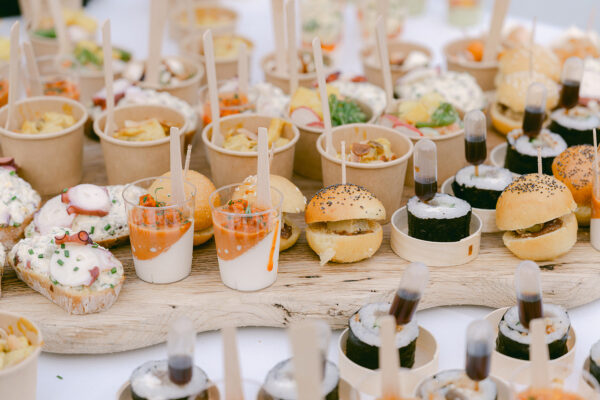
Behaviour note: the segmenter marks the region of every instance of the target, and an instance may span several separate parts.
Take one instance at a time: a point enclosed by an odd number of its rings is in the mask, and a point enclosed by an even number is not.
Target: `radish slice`
[[[61,202],[61,196],[56,196],[46,202],[42,208],[34,215],[34,223],[38,232],[42,234],[47,234],[51,232],[53,227],[59,227],[70,228],[76,215],[67,213],[67,205]]]
[[[110,198],[106,188],[90,184],[81,184],[71,188],[66,192],[62,194],[62,201],[68,204],[67,212],[70,214],[78,214],[99,216],[101,217],[106,215],[110,212],[111,204]]]
[[[379,121],[381,125],[390,128],[394,128],[395,125],[399,122],[398,118],[393,115],[389,114],[385,114],[381,116],[380,121]]]
[[[303,126],[311,126],[311,124],[320,123],[322,124],[322,121],[318,114],[315,111],[308,107],[301,106],[293,110],[290,116],[293,121],[297,124]]]
[[[319,122],[314,122],[307,124],[308,127],[319,128],[324,129],[324,123],[321,121],[317,121]]]

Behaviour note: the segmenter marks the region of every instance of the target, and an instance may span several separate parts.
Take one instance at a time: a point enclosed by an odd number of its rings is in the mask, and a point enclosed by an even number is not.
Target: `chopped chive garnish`
[[[114,266],[111,270],[111,273],[114,274],[117,272],[117,268],[115,267]]]
[[[58,259],[57,262],[60,266],[63,266],[64,264],[64,262],[60,259]]]
[[[93,234],[95,229],[95,226],[92,226],[90,230],[90,234]]]
[[[59,251],[57,250],[54,251],[55,254],[59,254]]]
[[[63,377],[61,375],[57,375],[56,377],[61,380],[63,380]]]
[[[70,251],[66,250],[64,252],[65,257],[69,258],[67,257],[69,257],[69,252]]]
[[[108,223],[104,228],[105,231],[108,231],[111,227],[110,223],[109,225]]]
[[[115,235],[115,231],[114,230],[110,232],[109,235],[114,236]]]
[[[95,243],[91,246],[94,248],[98,248],[99,246],[99,245]]]
[[[109,285],[111,286],[109,287],[114,288],[114,285],[112,284]]]
[[[61,249],[65,249],[65,245],[63,242],[61,245]]]
[[[79,267],[75,267],[74,266],[73,271],[78,271],[79,269]]]
[[[116,204],[116,199],[113,199],[112,202],[114,204]]]
[[[68,188],[64,188],[62,192],[65,193],[68,191]]]
[[[52,283],[55,285],[59,284],[58,283],[58,281],[54,280],[52,280]]]
[[[9,175],[13,176],[17,174],[16,173],[15,171],[10,171]]]
[[[31,256],[32,255],[34,254],[34,251],[31,249],[29,249],[28,252]]]
[[[45,257],[44,256],[43,254],[39,254],[38,257],[39,258],[41,259]]]
[[[12,197],[11,200],[12,201],[16,200],[17,198],[16,194],[15,196]]]

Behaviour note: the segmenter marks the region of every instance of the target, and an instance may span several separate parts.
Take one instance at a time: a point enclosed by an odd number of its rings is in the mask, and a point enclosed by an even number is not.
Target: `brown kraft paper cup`
[[[17,332],[18,336],[22,333],[19,327],[23,329],[27,337],[32,344],[36,346],[32,353],[19,363],[4,369],[0,369],[0,399],[36,400],[38,359],[43,343],[42,336],[37,326],[29,320],[24,318],[19,315],[3,311],[0,314],[0,328],[7,330],[11,327],[13,332]]]
[[[190,29],[187,24],[182,23],[181,20],[187,12],[185,3],[177,2],[182,5],[176,7],[169,15],[169,35],[173,40],[178,41],[188,35],[196,33],[204,33],[207,29],[211,29],[214,35],[219,34],[235,33],[238,20],[238,14],[235,10],[223,7],[216,1],[204,1],[200,3],[197,1],[194,7],[194,11],[200,9],[216,9],[218,13],[228,17],[229,22],[213,26],[204,26],[196,25]]]
[[[152,176],[160,176],[170,170],[170,140],[168,136],[159,140],[147,141],[127,141],[104,135],[104,129],[108,112],[104,111],[94,123],[94,131],[100,139],[104,156],[105,164],[109,185],[124,184]],[[117,129],[122,128],[126,120],[141,121],[153,118],[183,128],[186,121],[185,116],[175,109],[159,105],[130,105],[116,108],[114,112],[114,119]],[[183,149],[183,134],[182,136],[182,151]]]
[[[213,122],[202,130],[202,138],[211,169],[212,180],[217,188],[230,184],[241,182],[250,175],[256,174],[257,168],[257,152],[239,152],[222,148],[211,143]],[[300,135],[297,127],[288,121],[283,132],[283,136],[291,140],[286,145],[275,149],[270,171],[272,174],[279,175],[291,180],[293,174],[294,154]],[[235,127],[243,127],[256,133],[259,127],[268,127],[273,117],[253,114],[237,114],[221,118],[220,127],[222,134]]]
[[[42,37],[37,35],[32,31],[28,31],[28,36],[32,46],[35,56],[39,57],[58,54],[59,48],[58,40],[56,39]]]
[[[483,91],[490,91],[495,90],[494,80],[498,72],[498,61],[487,62],[489,63],[461,60],[456,56],[466,50],[469,43],[478,38],[466,38],[453,41],[449,43],[443,48],[443,52],[447,65],[447,70],[451,71],[468,73],[473,76]]]
[[[350,154],[352,143],[367,140],[374,140],[380,138],[387,138],[391,143],[392,152],[398,157],[393,161],[365,164],[350,162],[346,162],[346,182],[363,186],[373,193],[384,205],[386,212],[386,219],[384,223],[389,222],[391,216],[396,209],[400,208],[408,162],[413,152],[413,143],[405,136],[396,130],[372,124],[353,124],[333,128],[332,133],[332,141],[336,155],[326,154],[326,139],[323,133],[317,141],[317,149],[321,157],[321,161],[324,187],[341,182],[341,161],[337,156],[341,150],[341,141],[344,140],[346,144],[346,154]]]
[[[63,97],[47,96],[27,98],[16,103],[16,121],[13,126],[19,129],[26,119],[35,119],[45,112],[57,112],[71,114],[77,122],[72,126],[57,133],[25,134],[4,129],[8,111],[8,106],[3,107],[0,111],[0,142],[4,156],[14,157],[19,169],[20,176],[27,181],[42,195],[56,194],[66,188],[78,184],[82,178],[82,172],[84,129],[84,125],[88,118],[85,108],[78,102]]]
[[[275,65],[275,53],[268,53],[260,62],[265,77],[265,81],[281,89],[284,93],[289,94],[290,86],[290,77],[288,73],[280,74],[273,69],[268,68],[269,65]],[[298,86],[310,88],[314,88],[317,78],[316,72],[311,72],[307,73],[298,73]],[[330,56],[323,54],[323,61],[325,76],[326,76],[333,71],[333,62]],[[299,53],[304,52],[302,49]]]

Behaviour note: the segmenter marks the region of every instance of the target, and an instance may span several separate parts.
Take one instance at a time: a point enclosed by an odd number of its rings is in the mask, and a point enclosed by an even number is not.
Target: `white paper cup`
[[[470,74],[477,82],[483,91],[490,91],[495,90],[495,78],[498,72],[498,63],[496,60],[489,62],[481,62],[462,60],[456,55],[466,50],[468,45],[477,38],[464,38],[449,42],[444,46],[443,51],[444,57],[449,71],[462,72]]]

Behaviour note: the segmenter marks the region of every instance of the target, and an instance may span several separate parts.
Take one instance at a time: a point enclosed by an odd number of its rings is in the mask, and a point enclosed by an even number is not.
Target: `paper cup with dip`
[[[69,98],[79,102],[81,98],[80,93],[81,87],[78,70],[79,66],[75,59],[69,56],[57,56],[53,55],[49,56],[36,57],[35,61],[38,69],[40,82],[42,86],[43,94],[49,96],[56,96]],[[29,95],[31,95],[36,78],[30,75],[28,69],[25,69],[25,73],[26,89]]]
[[[164,191],[164,187],[171,187],[171,177],[164,177],[148,178],[136,181],[126,187],[123,192],[128,221],[133,259],[137,276],[145,282],[162,284],[175,282],[185,278],[191,273],[194,229],[195,186],[184,181],[185,196],[183,201],[179,203],[173,201],[172,197]],[[146,189],[147,193],[140,197],[138,187]]]
[[[401,41],[388,41],[388,46],[390,57],[390,67],[393,83],[410,71],[415,68],[426,67],[430,65],[432,58],[432,53],[430,49],[417,43]],[[384,87],[382,71],[377,51],[375,46],[370,46],[361,51],[362,64],[364,73],[369,82],[380,87]]]
[[[332,141],[336,155],[327,154],[325,150],[326,135],[321,135],[317,142],[317,149],[321,157],[321,161],[324,187],[341,182],[341,140],[346,142],[346,156],[353,161],[346,161],[346,178],[348,182],[365,187],[375,195],[383,203],[388,217],[387,222],[395,210],[399,209],[401,204],[408,161],[412,156],[413,144],[408,138],[396,130],[372,124],[352,124],[333,128],[332,133]]]
[[[3,154],[14,158],[20,169],[19,173],[21,177],[27,181],[42,195],[56,194],[66,188],[78,184],[82,178],[82,173],[84,125],[88,117],[86,110],[80,103],[63,97],[46,96],[28,98],[17,102],[14,125],[17,129],[10,130],[4,129],[8,112],[8,106],[3,107],[0,111],[0,140]],[[40,132],[38,133],[22,133],[24,132]]]
[[[36,400],[38,359],[43,343],[42,336],[37,326],[31,321],[13,313],[2,311],[0,315],[0,342],[5,341],[12,332],[11,344],[6,348],[0,345],[0,353],[3,353],[5,366],[0,366],[0,399]],[[18,340],[14,343],[15,335]]]
[[[171,126],[182,128],[186,125],[186,117],[176,109],[159,105],[130,105],[116,108],[114,112],[114,119],[117,131],[110,135],[106,135],[104,131],[107,115],[105,111],[94,123],[94,131],[100,138],[109,185],[124,184],[151,176],[160,176],[169,170],[170,150],[168,131]]]
[[[212,133],[212,122],[203,129],[202,138],[210,165],[213,183],[218,187],[237,182],[241,182],[250,175],[255,175],[257,170],[257,160],[256,139],[251,139],[252,135],[257,133],[259,127],[266,127],[274,132],[278,132],[279,138],[270,143],[275,145],[270,170],[272,174],[279,175],[291,180],[293,174],[294,158],[295,149],[299,140],[300,134],[297,128],[285,120],[268,116],[252,114],[238,114],[222,118],[220,122],[220,130],[225,139],[225,148],[211,143]],[[244,139],[239,142],[235,136],[245,134],[249,140]]]
[[[204,75],[204,67],[198,63],[185,57],[177,56],[167,56],[162,59],[160,67],[159,78],[159,84],[146,82],[143,79],[146,67],[144,61],[133,61],[128,64],[123,72],[123,77],[127,79],[143,88],[152,89],[161,92],[166,92],[187,102],[192,106],[197,104],[199,87]]]
[[[205,1],[193,5],[193,9],[196,19],[191,27],[188,20],[188,12],[185,3],[181,3],[171,12],[169,20],[169,34],[171,38],[177,41],[188,35],[195,33],[202,33],[209,28],[215,34],[222,34],[235,33],[238,19],[238,13],[232,9],[224,7],[217,2],[213,1]]]
[[[239,48],[242,43],[246,45],[249,59],[251,59],[254,46],[252,41],[240,35],[234,34],[226,34],[222,35],[214,35],[214,44],[215,66],[218,80],[224,80],[237,77],[238,73],[238,64],[239,58],[238,54]],[[202,35],[194,34],[181,39],[180,52],[190,59],[194,59],[203,66],[205,62]],[[202,84],[207,83],[205,74],[202,78]]]
[[[223,187],[212,193],[209,199],[213,220],[214,234],[221,280],[227,286],[238,291],[255,291],[263,289],[273,284],[277,278],[282,209],[283,194],[275,188],[271,188],[272,207],[268,208],[256,205],[256,198],[245,196],[245,192],[239,189],[241,182]]]
[[[288,72],[280,73],[276,71],[275,53],[268,53],[261,61],[261,66],[265,77],[265,81],[279,88],[285,93],[289,93],[290,87],[290,77]],[[317,78],[312,52],[303,50],[299,51],[299,59],[298,64],[299,68],[298,79],[298,85],[304,87],[313,88]],[[329,75],[333,70],[333,59],[328,55],[323,53],[323,63],[325,76]]]
[[[465,72],[473,76],[483,91],[490,91],[495,90],[494,80],[498,72],[498,63],[496,60],[489,62],[468,60],[464,55],[469,53],[467,49],[471,43],[481,39],[471,38],[465,38],[452,41],[443,48],[443,52],[448,71]]]
[[[256,112],[256,103],[251,100],[249,95],[240,95],[237,80],[231,79],[229,80],[222,80],[217,82],[217,87],[219,103],[220,117],[224,117],[237,114],[252,112]],[[198,109],[201,119],[203,127],[211,123],[211,116],[210,99],[208,85],[204,85],[199,89]]]

